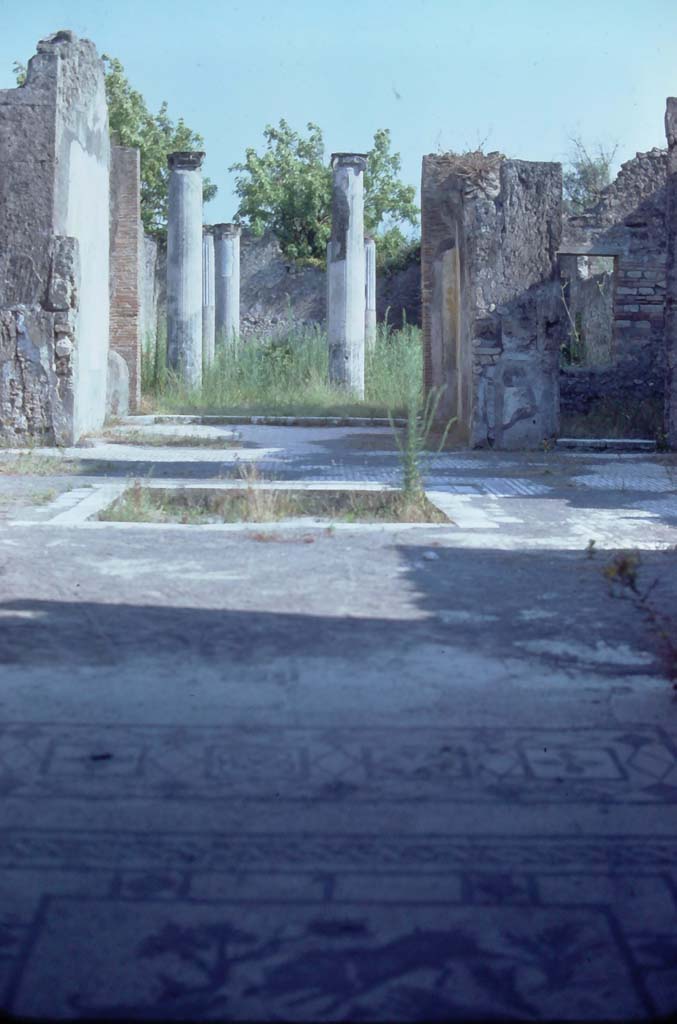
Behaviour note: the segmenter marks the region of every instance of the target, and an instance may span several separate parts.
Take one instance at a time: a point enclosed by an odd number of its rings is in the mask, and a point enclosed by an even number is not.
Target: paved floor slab
[[[367,531],[249,526],[239,530],[74,523],[58,517],[103,488],[124,488],[128,473],[83,461],[71,477],[35,478],[34,488],[55,487],[56,498],[30,509],[30,482],[0,475],[0,497],[9,503],[0,531],[0,1004],[15,1015],[66,1018],[289,1020],[645,1019],[675,1010],[677,986],[677,736],[669,651],[658,627],[626,590],[613,595],[603,572],[617,546],[640,548],[638,583],[663,623],[677,619],[677,535],[673,457],[454,453],[435,459],[434,489],[455,508],[456,526]],[[294,442],[273,428],[248,426],[250,443],[280,450],[285,480],[313,481],[307,454],[322,468],[316,479],[396,480],[397,454],[363,449],[365,431],[330,436],[308,430]],[[197,466],[176,450],[168,468]],[[178,470],[164,480],[205,480]]]

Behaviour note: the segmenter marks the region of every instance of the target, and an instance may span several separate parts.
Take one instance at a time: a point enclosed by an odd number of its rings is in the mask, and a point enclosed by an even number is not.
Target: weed
[[[443,388],[432,389],[421,405],[420,388],[416,381],[410,381],[407,392],[405,412],[406,422],[403,439],[395,427],[392,413],[388,413],[390,424],[394,434],[400,456],[402,471],[402,492],[408,501],[416,503],[424,493],[424,478],[427,461],[431,453],[426,449],[435,424],[436,413],[443,393]],[[435,452],[439,452],[443,447],[450,429],[456,418],[449,420],[445,427]]]
[[[166,434],[155,434],[147,433],[142,430],[132,430],[123,432],[114,432],[108,431],[99,437],[108,443],[134,446],[155,447],[177,447],[188,448],[202,447],[216,449],[225,449],[240,447],[240,442],[228,437],[213,437]]]
[[[650,627],[657,638],[665,672],[673,684],[673,689],[677,690],[677,621],[672,617],[657,609],[651,596],[658,582],[657,578],[645,589],[640,588],[639,573],[641,565],[641,556],[638,550],[618,552],[603,570],[603,576],[608,580],[611,596],[629,598],[633,604],[645,617]]]
[[[406,323],[401,330],[392,331],[387,324],[379,324],[375,346],[366,352],[364,401],[348,399],[344,391],[328,384],[328,350],[326,334],[319,326],[296,327],[277,338],[253,338],[220,347],[213,364],[204,369],[202,386],[198,389],[186,387],[176,375],[164,368],[149,349],[144,355],[146,369],[142,371],[146,410],[173,412],[300,415],[341,415],[384,416],[389,408],[398,416],[406,404],[406,395],[412,379],[420,382],[422,374],[421,331]]]
[[[52,488],[47,490],[35,493],[30,496],[30,501],[32,505],[37,506],[46,505],[55,499],[58,493],[56,489]]]
[[[172,490],[144,487],[138,480],[107,509],[98,515],[104,521],[167,523],[272,522],[290,518],[309,517],[347,522],[448,522],[447,518],[427,500],[424,494],[406,495],[400,491],[370,491],[362,492],[314,490],[298,490],[266,487],[255,472],[245,471],[243,475],[243,487],[222,490],[189,488]],[[262,541],[277,539],[275,534],[260,533],[252,538]],[[329,526],[328,535],[333,535]]]
[[[78,470],[77,464],[60,456],[46,456],[30,451],[16,455],[12,454],[0,459],[0,475],[19,475],[56,476],[74,473]]]

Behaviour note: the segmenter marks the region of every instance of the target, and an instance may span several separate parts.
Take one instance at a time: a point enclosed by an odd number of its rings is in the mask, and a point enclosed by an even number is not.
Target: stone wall
[[[141,257],[140,310],[140,330],[142,347],[154,345],[159,330],[164,331],[166,324],[166,244],[144,234]]]
[[[241,266],[241,333],[245,337],[255,333],[275,335],[293,323],[317,323],[326,320],[326,276],[324,268],[299,267],[284,257],[276,238],[268,231],[259,239],[243,229],[240,242]]]
[[[140,155],[138,149],[114,146],[112,150],[110,188],[110,348],[125,360],[129,376],[129,408],[132,413],[138,411],[141,393],[140,345],[141,339],[140,310],[140,286],[143,237],[140,215]]]
[[[443,418],[456,417],[458,434],[472,446],[533,447],[558,433],[558,365],[562,331],[557,255],[561,234],[561,165],[507,160],[499,153],[461,157],[452,154],[424,156],[422,179],[422,281],[425,388],[442,388],[439,413]]]
[[[4,437],[19,442],[38,437],[50,442],[68,443],[102,424],[105,413],[109,318],[109,239],[108,216],[110,147],[102,64],[92,43],[62,31],[38,43],[37,53],[30,61],[24,86],[0,92],[0,236],[3,242],[0,254],[0,428]]]
[[[269,232],[258,238],[245,230],[241,236],[241,333],[244,338],[262,334],[273,337],[286,331],[290,325],[323,323],[326,319],[326,275],[324,267],[299,267],[285,258],[275,237]],[[421,326],[420,264],[414,261],[405,268],[390,275],[377,275],[377,314],[379,321],[384,320],[387,312],[389,324],[399,328],[405,313],[407,322]],[[147,338],[154,338],[166,315],[166,253],[164,244],[146,236],[144,240],[141,286],[141,333],[144,345]]]
[[[665,332],[666,362],[666,430],[668,444],[673,448],[677,447],[677,98],[668,98],[666,108],[665,124],[668,147],[666,194],[667,271],[666,278]]]
[[[563,368],[561,384],[562,408],[568,412],[585,411],[602,395],[617,401],[651,399],[663,395],[665,373],[664,314],[667,237],[665,224],[667,155],[664,150],[654,149],[623,164],[615,181],[605,189],[599,202],[583,215],[565,218],[560,253],[565,254],[594,254],[615,257],[613,300],[613,370],[607,366],[584,373],[575,368]]]

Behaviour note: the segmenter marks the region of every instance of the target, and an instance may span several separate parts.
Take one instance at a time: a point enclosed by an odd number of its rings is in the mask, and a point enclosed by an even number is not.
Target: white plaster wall
[[[76,333],[74,375],[74,439],[103,425],[106,407],[107,363],[109,340],[109,163],[85,150],[78,140],[73,139],[70,144],[68,190],[65,234],[77,238],[79,242],[81,273]]]

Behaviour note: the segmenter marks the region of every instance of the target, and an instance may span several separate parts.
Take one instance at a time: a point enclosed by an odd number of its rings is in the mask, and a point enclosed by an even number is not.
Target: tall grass
[[[413,381],[420,382],[422,377],[421,331],[406,323],[401,330],[394,331],[385,324],[379,324],[374,348],[366,353],[365,376],[365,399],[361,402],[328,383],[328,353],[326,333],[318,326],[296,327],[275,339],[254,338],[221,347],[212,366],[204,369],[202,388],[188,388],[165,367],[165,345],[162,337],[156,347],[145,347],[142,358],[142,386],[147,406],[161,412],[305,415],[401,415],[405,410]]]

